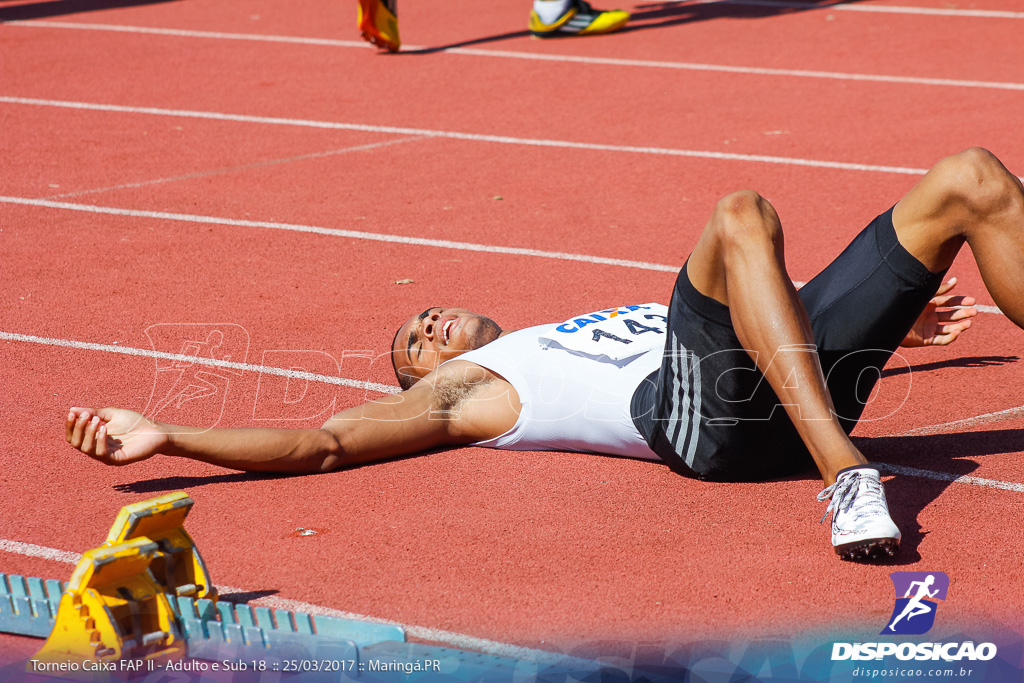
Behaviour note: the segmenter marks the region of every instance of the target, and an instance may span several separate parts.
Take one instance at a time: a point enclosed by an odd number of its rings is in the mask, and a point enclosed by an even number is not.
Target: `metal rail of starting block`
[[[56,580],[5,574],[0,571],[0,632],[46,638],[52,631],[60,600],[64,590],[64,582]]]
[[[199,552],[182,525],[194,502],[185,492],[176,492],[122,508],[103,546],[85,552],[68,582],[0,573],[0,632],[48,639],[36,657],[45,660],[154,660],[168,666],[183,659],[261,665],[260,671],[301,674],[301,681],[343,681],[353,679],[393,683],[440,678],[451,681],[518,680],[586,680],[603,670],[598,663],[566,656],[543,663],[408,642],[403,628],[393,625],[220,601]],[[319,662],[317,669],[303,668]]]
[[[167,596],[184,635],[188,659],[209,661],[264,662],[270,671],[303,672],[302,683],[317,681],[345,681],[351,679],[389,683],[442,678],[449,681],[516,680],[586,680],[602,672],[599,663],[569,657],[547,663],[525,662],[512,658],[431,645],[407,642],[404,629],[393,625],[235,603]],[[53,629],[64,582],[0,573],[0,632],[46,638]],[[319,663],[319,671],[301,670],[308,663]]]
[[[405,642],[405,633],[401,627],[374,622],[353,620],[229,602],[168,595],[171,608],[179,622],[188,646],[188,657],[216,661],[225,659],[304,658],[319,654],[351,660],[358,648],[387,641]],[[66,588],[65,582],[0,573],[0,632],[45,638],[53,632],[61,598]]]
[[[235,603],[178,597],[176,611],[184,630],[190,657],[212,660],[330,660],[358,661],[359,648],[386,641],[405,642],[405,631],[400,627],[379,623],[303,613]]]

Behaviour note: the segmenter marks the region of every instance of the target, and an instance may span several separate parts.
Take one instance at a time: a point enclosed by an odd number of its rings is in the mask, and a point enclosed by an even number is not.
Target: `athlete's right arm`
[[[435,391],[443,373],[435,373],[406,391],[348,409],[330,418],[320,429],[218,428],[197,428],[167,424],[147,418],[136,412],[115,408],[72,408],[66,422],[66,442],[98,461],[111,465],[127,465],[160,454],[183,457],[237,470],[292,473],[316,473],[420,452],[437,446],[469,443],[494,437],[513,425],[519,409],[508,411],[509,400],[475,401],[473,406],[463,403],[456,412],[440,404],[451,394],[453,378],[461,385],[457,362],[444,372],[449,382],[445,391]],[[505,395],[499,384],[491,384],[474,393],[474,398],[490,398],[489,391],[502,399]]]
[[[161,454],[191,459],[237,470],[291,473],[316,473],[417,452],[446,443],[449,431],[445,420],[430,419],[431,388],[421,383],[410,390],[353,408],[336,415],[322,429],[218,428],[194,428],[151,420],[136,412],[115,408],[71,408],[66,424],[66,440],[74,447],[98,461],[110,465],[127,465]]]
[[[136,412],[117,408],[72,408],[66,422],[66,439],[69,444],[98,461],[110,465],[128,465],[160,454],[191,459],[237,470],[291,473],[316,473],[416,452],[445,443],[447,429],[442,421],[429,420],[431,388],[418,386],[413,389],[347,410],[335,416],[321,429],[227,428],[199,428],[166,423],[150,419]]]

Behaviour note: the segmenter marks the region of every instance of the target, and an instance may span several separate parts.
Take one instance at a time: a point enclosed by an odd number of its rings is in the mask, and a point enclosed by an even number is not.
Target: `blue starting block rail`
[[[288,672],[290,666],[305,681],[347,681],[353,679],[369,682],[404,683],[442,679],[446,681],[585,680],[602,673],[600,664],[574,658],[540,664],[482,653],[407,642],[405,631],[400,626],[235,603],[167,596],[186,640],[189,659],[212,661],[264,662],[270,671]],[[46,638],[54,627],[64,582],[0,573],[0,632]],[[333,663],[324,670],[304,671],[300,668],[308,662]]]
[[[194,601],[186,597],[179,597],[172,605],[183,628],[190,657],[214,661],[225,660],[265,660],[269,658],[285,661],[333,660],[358,662],[359,648],[387,641],[405,642],[405,632],[401,627],[373,622],[353,620],[257,606],[202,599]]]
[[[45,580],[35,577],[25,577],[18,575],[10,575],[0,572],[0,632],[47,638],[53,628],[60,599],[64,589],[64,582],[52,579]]]

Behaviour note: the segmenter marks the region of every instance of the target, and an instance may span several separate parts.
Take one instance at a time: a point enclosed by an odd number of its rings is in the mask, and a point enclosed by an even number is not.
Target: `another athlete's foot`
[[[892,556],[898,547],[902,535],[890,517],[883,488],[878,470],[868,466],[855,466],[840,471],[835,483],[823,490],[818,496],[819,502],[831,499],[823,517],[822,522],[832,511],[832,543],[837,554],[844,559],[857,560],[886,558]]]
[[[389,52],[398,52],[401,44],[398,27],[396,0],[359,0],[358,7],[358,26],[363,38],[376,46]]]
[[[550,0],[537,0],[530,15],[529,30],[534,37],[545,38],[578,35],[592,35],[609,33],[618,29],[625,25],[630,17],[628,12],[617,10],[603,11],[594,9],[584,0],[571,0],[565,3],[561,3]],[[548,5],[553,7],[555,11],[547,10]]]

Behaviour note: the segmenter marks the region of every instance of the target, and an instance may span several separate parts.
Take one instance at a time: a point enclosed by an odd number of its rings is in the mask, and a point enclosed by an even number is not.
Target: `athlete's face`
[[[464,309],[433,307],[409,319],[399,330],[394,340],[393,355],[397,372],[418,380],[433,371],[442,363],[468,351],[476,349],[498,338],[503,330],[492,320]]]

